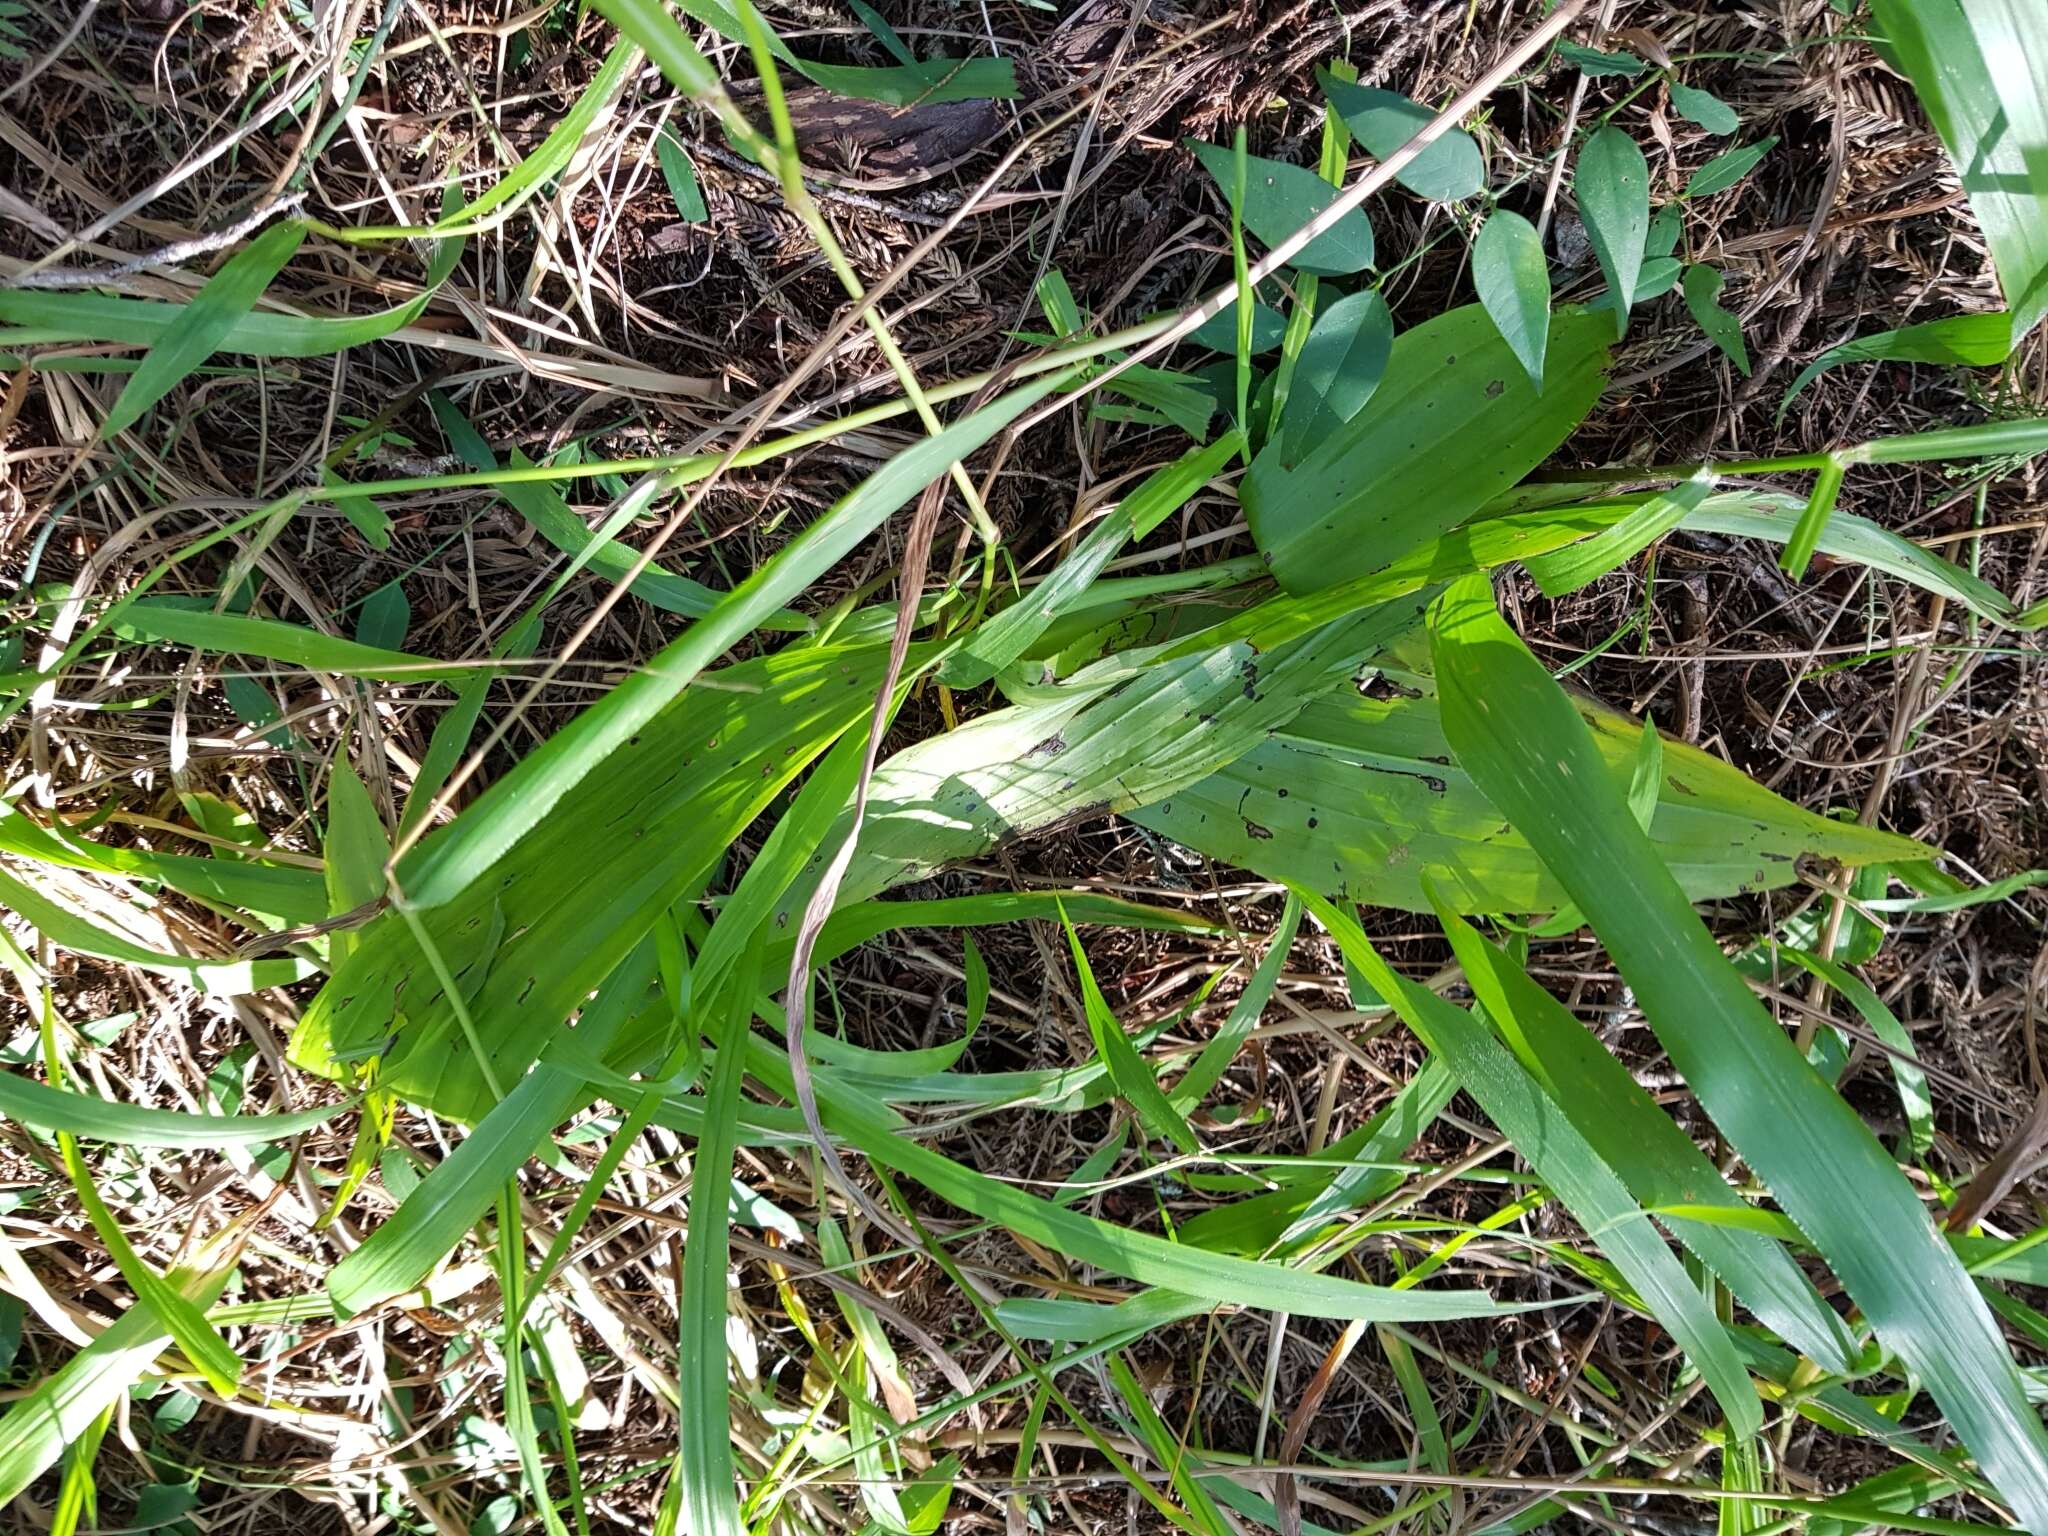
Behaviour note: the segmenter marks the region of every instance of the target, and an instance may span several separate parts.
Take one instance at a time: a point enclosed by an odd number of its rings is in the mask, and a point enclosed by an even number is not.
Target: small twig
[[[296,210],[305,200],[307,193],[295,191],[268,202],[223,229],[175,242],[117,265],[93,270],[62,269],[24,272],[6,285],[14,288],[71,289],[99,287],[165,267],[173,267],[233,245],[275,217]]]

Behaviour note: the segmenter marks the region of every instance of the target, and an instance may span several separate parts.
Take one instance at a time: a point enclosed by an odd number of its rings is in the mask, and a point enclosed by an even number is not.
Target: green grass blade
[[[1517,1060],[1538,1081],[1645,1208],[1694,1203],[1747,1210],[1710,1161],[1587,1030],[1503,952],[1447,908],[1438,914],[1476,996]],[[1784,1249],[1757,1233],[1670,1218],[1666,1225],[1768,1326],[1830,1372],[1851,1373],[1859,1353],[1853,1338]]]
[[[1399,1291],[1288,1267],[1205,1252],[1096,1219],[1034,1196],[969,1168],[900,1134],[876,1108],[820,1078],[817,1085],[825,1124],[864,1155],[911,1178],[949,1202],[1080,1261],[1135,1281],[1202,1298],[1211,1304],[1265,1306],[1305,1316],[1401,1321],[1497,1315],[1510,1310],[1478,1292]],[[787,1062],[758,1039],[749,1041],[750,1068],[782,1093],[789,1090]]]
[[[1915,1157],[1924,1157],[1932,1149],[1935,1133],[1933,1106],[1926,1075],[1917,1064],[1917,1053],[1910,1035],[1894,1013],[1867,983],[1836,961],[1790,946],[1777,946],[1776,952],[1826,982],[1851,1003],[1868,1026],[1891,1051],[1890,1064],[1909,1129],[1910,1148]]]
[[[10,1506],[80,1437],[146,1374],[172,1337],[150,1302],[140,1299],[114,1323],[12,1405],[0,1420],[0,1505]],[[232,1265],[201,1272],[180,1268],[169,1271],[162,1281],[192,1307],[205,1309],[218,1297],[235,1271]]]
[[[1945,364],[1983,368],[2003,362],[2012,350],[2012,316],[2005,311],[1960,315],[1860,337],[1827,350],[1801,370],[1779,404],[1777,418],[1780,422],[1793,400],[1824,371],[1852,362],[1882,361]]]
[[[129,1146],[157,1146],[193,1150],[280,1141],[316,1128],[350,1108],[345,1104],[274,1115],[212,1116],[105,1100],[0,1071],[0,1117],[31,1127]]]
[[[0,870],[0,902],[45,935],[58,947],[185,979],[201,991],[221,995],[236,995],[289,984],[313,973],[315,966],[299,959],[266,959],[246,961],[212,961],[153,950],[103,927],[6,872]]]
[[[689,630],[525,758],[447,829],[400,864],[401,882],[412,905],[429,908],[449,903],[500,860],[601,762],[645,725],[723,652],[804,591],[916,493],[1070,378],[1055,374],[1018,389],[898,454],[760,567]]]
[[[1063,911],[1061,917],[1080,984],[1087,1024],[1099,1054],[1119,1092],[1151,1135],[1170,1142],[1186,1155],[1196,1155],[1201,1147],[1191,1127],[1160,1087],[1154,1071],[1136,1051],[1102,993],[1073,924]]]
[[[476,669],[370,645],[279,620],[195,609],[169,601],[144,600],[124,605],[113,625],[115,632],[144,641],[164,641],[227,654],[243,654],[318,671],[397,682],[423,682],[466,678]]]
[[[1538,1082],[1530,1077],[1472,1015],[1394,971],[1377,954],[1355,923],[1317,896],[1304,899],[1347,957],[1418,1036],[1447,1065],[1540,1177],[1574,1213],[1652,1313],[1679,1343],[1709,1385],[1735,1432],[1752,1436],[1763,1426],[1759,1398],[1712,1308],[1614,1172]]]
[[[224,345],[237,320],[246,315],[302,243],[307,228],[300,222],[290,220],[272,226],[228,260],[179,312],[126,383],[98,431],[103,440],[133,425],[146,411]]]
[[[1991,1480],[2029,1528],[2048,1529],[2048,1443],[1986,1306],[1898,1169],[1853,1111],[1814,1073],[1734,972],[1616,793],[1569,699],[1499,618],[1483,579],[1453,586],[1433,611],[1432,641],[1451,745],[1488,795],[1531,842],[1588,917],[1634,988],[1651,1026],[1709,1114],[1813,1242],[1885,1342],[1927,1387]]]
[[[1172,1090],[1171,1103],[1184,1114],[1197,1107],[1222,1076],[1259,1021],[1278,984],[1298,929],[1301,913],[1300,900],[1290,892],[1267,951],[1225,1021],[1205,1045],[1196,1060]]]

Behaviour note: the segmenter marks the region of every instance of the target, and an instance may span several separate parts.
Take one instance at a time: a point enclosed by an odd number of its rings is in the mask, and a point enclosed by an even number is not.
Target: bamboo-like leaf
[[[497,866],[453,903],[416,914],[478,1018],[489,1019],[490,1071],[511,1083],[535,1059],[579,1002],[613,970],[683,893],[702,883],[736,837],[793,777],[871,709],[887,649],[864,644],[790,650],[720,670],[700,689],[651,717]],[[308,1065],[330,1051],[344,1058],[381,1053],[380,1084],[458,1120],[473,1121],[491,1106],[482,1062],[451,1044],[464,1038],[452,1006],[403,914],[386,913],[357,932],[358,944],[307,1009],[292,1040],[292,1059]],[[423,847],[462,829],[475,806]],[[397,1012],[404,1026],[387,1049]]]
[[[78,869],[164,886],[212,905],[232,907],[295,923],[311,923],[329,914],[319,871],[242,859],[215,859],[100,843],[80,837],[59,826],[45,827],[17,806],[0,804],[0,849],[52,867]]]
[[[1430,677],[1390,663],[1384,685],[1329,690],[1211,776],[1123,814],[1145,827],[1232,864],[1348,901],[1420,911],[1431,909],[1420,877],[1427,870],[1442,897],[1460,912],[1555,912],[1569,901],[1567,889],[1476,784],[1466,765],[1453,759]],[[1894,835],[1813,815],[1770,793],[1712,754],[1667,741],[1651,839],[1658,856],[1693,900],[1793,884],[1805,853],[1857,866],[1926,856],[1921,846]],[[1640,725],[1579,697],[1572,705],[1591,734],[1605,772],[1619,790],[1630,782]]]
[[[1547,458],[1582,420],[1603,387],[1608,356],[1603,318],[1577,309],[1560,310],[1550,321],[1544,389],[1539,396],[1520,360],[1480,305],[1456,308],[1396,337],[1380,387],[1362,410],[1289,469],[1269,445],[1240,486],[1240,496],[1255,541],[1286,591],[1312,592],[1382,568],[1455,527]]]
[[[2004,362],[2012,348],[2012,316],[2003,310],[1986,313],[1957,315],[1861,337],[1830,348],[1803,368],[1781,400],[1777,415],[1780,422],[1792,401],[1824,371],[1852,362],[1879,361],[1947,364],[1980,368]]]
[[[1619,567],[1687,519],[1711,494],[1716,482],[1710,474],[1696,477],[1646,500],[1618,522],[1592,537],[1553,552],[1527,558],[1524,565],[1546,596],[1557,597],[1573,592]]]
[[[2038,8],[2011,6],[2004,0],[1874,0],[1872,14],[1890,58],[1903,69],[1947,150],[1989,249],[2010,314],[2009,343],[2027,335],[2048,311],[2048,169],[2048,130],[2043,127],[2041,99],[2048,86],[2048,34]]]
[[[1060,614],[1078,605],[1104,567],[1131,541],[1143,538],[1199,491],[1241,449],[1242,437],[1233,429],[1206,446],[1191,449],[1178,460],[1147,477],[1105,517],[1047,577],[1018,601],[979,626],[962,650],[946,660],[941,674],[952,686],[971,687],[987,681],[1022,656]]]
[[[1483,579],[1451,587],[1433,613],[1432,636],[1449,737],[1461,762],[1535,847],[1612,952],[1674,1064],[1731,1142],[1811,1239],[1885,1342],[1926,1387],[2026,1527],[2048,1527],[2048,1443],[1985,1304],[1896,1166],[1853,1112],[1809,1067],[1732,969],[1623,805],[1569,699],[1498,617]]]

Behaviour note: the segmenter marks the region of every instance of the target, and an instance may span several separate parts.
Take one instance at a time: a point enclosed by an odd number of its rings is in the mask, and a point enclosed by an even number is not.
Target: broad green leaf
[[[1100,521],[1050,575],[1013,604],[981,624],[961,650],[942,664],[941,675],[954,687],[971,687],[987,681],[1022,656],[1062,612],[1080,605],[1101,571],[1132,540],[1143,538],[1190,499],[1236,455],[1242,439],[1233,430],[1207,446],[1191,449],[1175,462],[1151,474]]]
[[[1318,314],[1299,353],[1281,415],[1281,460],[1288,466],[1298,465],[1314,446],[1355,417],[1371,398],[1386,372],[1394,339],[1392,318],[1385,301],[1376,288],[1343,297]]]
[[[2003,362],[2011,354],[2014,318],[2004,310],[1986,313],[1959,315],[1860,337],[1827,350],[1801,370],[1779,405],[1779,420],[1792,401],[1820,374],[1844,363],[1874,361],[1949,364],[1982,368]]]
[[[1636,303],[1649,225],[1649,171],[1640,150],[1626,132],[1610,123],[1593,134],[1579,152],[1574,183],[1581,219],[1615,301],[1617,336],[1625,333],[1627,311]]]
[[[1540,393],[1551,317],[1552,289],[1539,235],[1525,218],[1510,210],[1497,208],[1488,215],[1472,245],[1473,282],[1482,305]]]
[[[1728,189],[1743,180],[1779,141],[1777,136],[1771,136],[1756,143],[1728,150],[1708,161],[1689,179],[1683,194],[1687,199],[1694,199],[1712,196]]]
[[[1140,825],[1222,861],[1347,901],[1421,912],[1431,908],[1420,878],[1428,870],[1440,896],[1461,913],[1555,912],[1571,898],[1516,827],[1510,827],[1451,752],[1429,676],[1389,668],[1385,686],[1331,689],[1209,777],[1123,814]],[[1794,884],[1802,854],[1858,865],[1924,857],[1920,844],[1886,833],[1813,815],[1769,792],[1714,755],[1667,740],[1651,837],[1658,856],[1691,899],[1702,900]],[[1618,793],[1631,782],[1641,731],[1639,723],[1575,696],[1572,700]]]
[[[280,1141],[321,1126],[350,1107],[339,1105],[289,1113],[253,1116],[213,1116],[106,1100],[41,1083],[11,1072],[0,1071],[0,1115],[23,1125],[129,1146],[164,1146],[190,1150]]]
[[[1897,1167],[1856,1115],[1808,1065],[1729,964],[1617,794],[1575,709],[1556,683],[1499,618],[1483,578],[1455,584],[1433,610],[1431,633],[1449,737],[1460,761],[1538,851],[1612,953],[1664,1048],[1707,1112],[1813,1243],[1886,1344],[1926,1388],[2024,1526],[2048,1528],[2048,1444],[1988,1308]]]
[[[1649,1310],[1686,1352],[1727,1415],[1731,1432],[1750,1437],[1763,1427],[1759,1398],[1714,1311],[1615,1173],[1545,1089],[1471,1015],[1385,965],[1355,923],[1319,897],[1304,894],[1306,902],[1349,959],[1433,1053],[1443,1061],[1540,1178],[1575,1215]]]
[[[1175,1145],[1184,1155],[1198,1155],[1201,1147],[1191,1127],[1160,1087],[1155,1072],[1136,1051],[1101,992],[1078,935],[1063,913],[1062,919],[1080,985],[1088,1029],[1111,1078],[1148,1133]]]
[[[1319,69],[1316,77],[1326,97],[1361,145],[1378,160],[1388,159],[1438,114],[1398,93],[1361,86]],[[1396,173],[1395,180],[1416,195],[1430,201],[1458,201],[1475,195],[1485,187],[1485,164],[1476,140],[1454,126],[1424,149],[1416,158]]]
[[[228,260],[179,311],[130,377],[100,426],[98,436],[106,439],[134,424],[153,405],[225,345],[237,321],[248,314],[267,287],[304,241],[305,225],[293,219],[271,226]]]
[[[1268,246],[1278,245],[1334,203],[1339,191],[1311,169],[1253,155],[1248,158],[1248,176],[1243,217],[1245,225]],[[1363,210],[1352,209],[1333,227],[1306,245],[1288,264],[1299,272],[1339,277],[1371,267],[1375,253],[1371,222]],[[1186,143],[1228,198],[1235,183],[1235,157],[1231,149],[1190,140]]]
[[[146,598],[125,604],[112,624],[116,632],[130,638],[171,642],[226,654],[242,654],[323,672],[403,682],[419,682],[460,679],[473,669],[326,634],[302,625],[232,613],[217,613]]]
[[[315,970],[311,963],[294,958],[247,960],[212,960],[158,951],[114,931],[7,872],[0,870],[0,904],[37,930],[59,948],[182,978],[200,991],[220,995],[238,995],[299,981]]]
[[[1650,68],[1644,60],[1624,50],[1600,50],[1563,40],[1557,46],[1557,54],[1561,60],[1576,67],[1589,79],[1613,76],[1634,79]]]
[[[709,212],[697,179],[692,161],[671,130],[663,129],[654,140],[659,165],[676,207],[679,218],[686,223],[701,223],[708,220]]]
[[[1206,632],[1181,643],[1145,648],[1107,658],[1044,693],[1042,700],[993,712],[894,754],[876,773],[858,849],[842,885],[840,901],[850,903],[1066,820],[1125,811],[1161,798],[1230,762],[1355,668],[1360,655],[1412,622],[1413,604],[1384,604],[1278,646]],[[809,873],[778,909],[793,925],[811,884]]]
[[[1732,107],[1711,93],[1674,80],[1670,82],[1669,89],[1672,106],[1683,117],[1713,134],[1724,135],[1735,132],[1740,127],[1740,117]]]
[[[1545,596],[1556,597],[1571,593],[1623,565],[1670,530],[1678,526],[1711,495],[1716,481],[1709,474],[1686,481],[1646,500],[1618,522],[1593,537],[1547,554],[1532,556],[1523,563]]]
[[[1223,311],[1189,333],[1186,339],[1191,343],[1218,352],[1230,353],[1236,349],[1236,315],[1234,308]],[[1264,303],[1253,305],[1251,350],[1254,355],[1269,351],[1280,344],[1286,332],[1287,322],[1276,309]]]
[[[1058,372],[1024,386],[903,450],[799,534],[679,637],[519,762],[444,832],[418,847],[400,866],[400,883],[418,909],[446,905],[473,886],[603,762],[629,743],[707,667],[789,601],[800,595],[914,495],[1071,377]]]
[[[1385,568],[1406,553],[1455,527],[1546,459],[1585,417],[1603,387],[1608,359],[1603,318],[1575,309],[1562,309],[1551,318],[1544,389],[1539,396],[1521,362],[1480,305],[1451,310],[1397,337],[1381,385],[1363,409],[1290,470],[1268,446],[1243,481],[1239,493],[1255,541],[1285,590],[1304,594]]]
[[[507,1182],[545,1145],[549,1134],[593,1097],[592,1089],[574,1068],[556,1064],[552,1051],[512,1088],[396,1207],[395,1212],[326,1274],[326,1288],[339,1315],[351,1316],[415,1288],[461,1243],[468,1230],[488,1212]],[[644,954],[619,966],[582,1013],[572,1034],[583,1054],[603,1058],[646,998],[653,967]]]
[[[1486,1014],[1513,1054],[1644,1206],[1704,1205],[1747,1210],[1710,1161],[1585,1027],[1505,954],[1447,908],[1437,914]],[[1856,1341],[1784,1250],[1765,1237],[1739,1229],[1668,1217],[1665,1223],[1766,1325],[1830,1372],[1853,1373],[1858,1352]]]
[[[1704,265],[1691,265],[1684,270],[1682,284],[1685,300],[1692,317],[1702,330],[1732,361],[1745,378],[1750,375],[1750,364],[1738,317],[1721,306],[1718,298],[1726,279],[1718,270]]]
[[[372,648],[391,651],[402,650],[411,619],[411,608],[400,580],[392,580],[381,585],[370,593],[359,610],[355,631],[356,642]]]
[[[2048,311],[2048,194],[2042,162],[2048,148],[2042,125],[2042,97],[2048,90],[2048,42],[2038,8],[2013,6],[2002,0],[1888,0],[1873,0],[1872,15],[1888,55],[1911,81],[1953,164],[1988,247],[2011,318],[2009,344],[2027,335]]]

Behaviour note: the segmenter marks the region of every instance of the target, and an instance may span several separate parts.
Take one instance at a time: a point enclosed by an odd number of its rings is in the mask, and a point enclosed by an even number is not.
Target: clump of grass
[[[1941,1128],[1958,1075],[1930,1060],[1875,980],[1917,920],[2015,901],[2039,872],[1986,881],[1935,842],[1880,824],[1893,766],[1913,751],[1950,609],[1977,657],[2019,648],[2048,613],[1983,575],[1988,496],[2048,448],[2017,369],[1982,418],[1846,429],[1815,450],[1578,461],[1635,336],[1669,323],[1756,389],[1769,378],[1711,211],[1783,151],[1652,29],[1593,27],[1582,0],[1502,31],[1444,104],[1367,86],[1335,56],[1289,108],[1317,140],[1316,165],[1191,139],[1219,236],[1207,295],[1111,330],[1047,256],[1028,286],[1050,332],[1014,328],[983,371],[943,380],[899,294],[926,262],[961,270],[961,231],[1010,160],[878,274],[861,242],[859,174],[815,175],[816,112],[894,124],[1020,97],[1018,71],[855,7],[852,63],[738,5],[597,0],[593,16],[401,35],[397,6],[332,45],[350,80],[339,99],[281,65],[251,123],[304,119],[231,233],[96,270],[98,231],[6,265],[2,433],[44,412],[43,533],[21,544],[3,717],[20,738],[0,816],[0,948],[21,1027],[0,1082],[14,1176],[0,1225],[0,1491],[50,1528],[209,1528],[317,1497],[351,1529],[924,1533],[1122,1517],[1208,1536],[1246,1528],[1512,1530],[1681,1510],[1733,1532],[2048,1529],[2048,1443],[2037,1412],[2042,1234],[1997,1214],[2037,1148],[1970,1157]],[[1675,535],[1779,547],[1779,587],[1842,570],[1928,615],[1861,814],[1830,815],[1557,680],[1650,631],[1652,603],[1590,651],[1539,661],[1525,603],[1623,590]],[[2007,309],[1881,328],[1821,351],[1781,396],[1869,362],[2005,365],[2048,313],[2048,30],[2024,6],[1876,0],[1868,19],[1956,165]],[[726,176],[779,204],[832,286],[833,317],[775,380],[677,374],[596,334],[607,275],[581,242],[591,202],[614,231],[649,197],[742,269]],[[317,191],[377,70],[510,35],[598,60],[527,154],[379,184],[395,224]],[[1853,510],[1878,474],[1952,465],[1975,511],[1968,565]],[[1048,551],[1021,559],[1014,477],[1050,432],[1118,451]],[[215,390],[253,395],[257,443],[241,493],[200,494]],[[819,444],[866,461],[844,493],[729,529],[734,498],[801,482]],[[1569,93],[1547,150],[1525,154],[1488,115],[1509,83],[1546,72]],[[309,437],[270,405],[358,369],[402,385]],[[856,341],[877,359],[884,401],[792,408]],[[526,432],[504,375],[583,391],[559,433]],[[1445,243],[1472,287],[1418,313],[1402,276]],[[1117,51],[1043,122],[1094,124],[1127,61]],[[1566,185],[1597,276],[1545,246]],[[705,430],[628,455],[610,444],[694,412]],[[1063,835],[1067,868],[1022,875],[1016,851]],[[1584,977],[1611,965],[1616,1003],[1589,1029]],[[1148,851],[1145,877],[1101,854],[1109,825]],[[1354,1378],[1372,1428],[1326,1422]],[[243,1451],[181,1430],[245,1423]],[[348,279],[305,302],[318,260]],[[1678,158],[1665,108],[1700,131]]]

